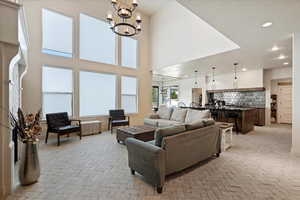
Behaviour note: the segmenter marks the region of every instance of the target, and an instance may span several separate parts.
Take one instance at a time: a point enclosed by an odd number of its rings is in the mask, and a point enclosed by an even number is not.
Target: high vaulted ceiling
[[[163,7],[164,6],[169,2],[175,0],[140,0],[138,1],[139,5],[139,9],[144,13],[148,15],[152,15],[153,14]]]
[[[233,70],[233,63],[239,61],[241,68],[253,69],[262,68],[274,68],[283,67],[285,62],[289,64],[286,66],[292,66],[292,33],[300,31],[300,0],[254,0],[248,1],[228,0],[224,1],[220,0],[176,0],[181,4],[188,9],[240,46],[240,49],[190,61],[185,63],[179,63],[174,66],[165,67],[155,72],[157,73],[179,77],[190,75],[197,69],[201,72],[210,74],[212,65],[217,67],[217,73],[229,72]],[[266,22],[273,22],[272,26],[265,28],[260,27]],[[275,51],[271,50],[274,45],[278,46],[279,50]],[[281,54],[286,56],[285,60],[278,58]]]

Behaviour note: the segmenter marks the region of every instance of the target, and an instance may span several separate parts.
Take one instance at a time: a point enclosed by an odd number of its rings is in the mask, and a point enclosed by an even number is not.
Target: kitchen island
[[[203,110],[208,109],[212,112],[212,117],[218,122],[226,122],[235,123],[233,118],[227,118],[228,114],[236,114],[238,117],[237,124],[239,132],[239,133],[246,134],[251,131],[254,130],[254,127],[257,122],[257,109],[255,108],[234,107],[230,106],[218,107],[213,107],[207,106],[209,107],[183,107],[181,108],[186,108],[198,110]]]

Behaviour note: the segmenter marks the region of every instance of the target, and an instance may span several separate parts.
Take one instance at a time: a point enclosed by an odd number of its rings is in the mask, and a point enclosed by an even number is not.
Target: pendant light
[[[212,68],[212,89],[216,89],[216,85],[215,74],[216,67],[214,65]]]
[[[238,78],[237,73],[238,63],[234,63],[234,79],[233,86],[236,90],[238,87]]]
[[[197,81],[198,77],[198,70],[195,70],[194,73],[195,73],[195,77],[194,88],[198,88],[198,79]]]

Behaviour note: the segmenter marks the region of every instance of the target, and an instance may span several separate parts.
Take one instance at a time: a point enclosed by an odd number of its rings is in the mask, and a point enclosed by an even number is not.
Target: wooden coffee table
[[[148,126],[143,125],[139,126],[134,126],[118,128],[117,131],[116,138],[118,143],[122,142],[124,145],[126,138],[130,138],[129,137],[144,141],[149,141],[154,140],[154,138],[155,128]]]

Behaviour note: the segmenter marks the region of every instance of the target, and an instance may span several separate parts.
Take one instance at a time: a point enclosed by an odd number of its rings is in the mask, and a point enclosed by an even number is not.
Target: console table
[[[82,121],[81,124],[82,132],[82,136],[85,136],[97,134],[101,133],[101,128],[102,122],[98,120],[93,120],[95,121]]]

